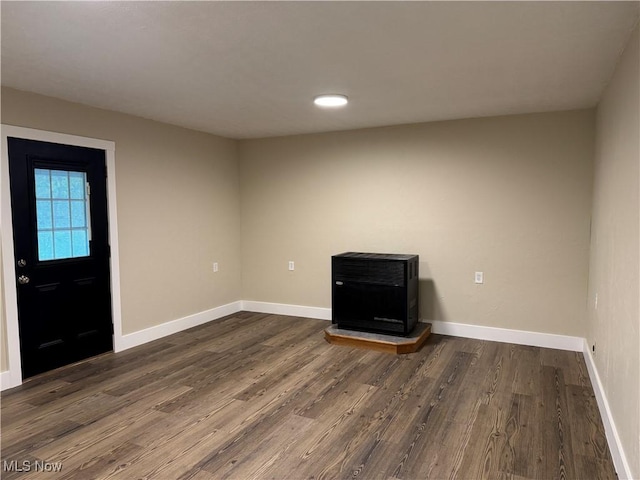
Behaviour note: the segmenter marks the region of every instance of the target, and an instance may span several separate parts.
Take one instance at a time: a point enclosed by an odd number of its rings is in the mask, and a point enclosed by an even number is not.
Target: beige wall
[[[589,291],[587,339],[590,345],[596,344],[595,362],[631,469],[632,478],[640,478],[640,289],[639,226],[640,124],[639,115],[640,99],[639,36],[637,28],[597,109],[597,124]],[[595,303],[597,293],[597,309]]]
[[[2,123],[115,141],[123,333],[130,333],[235,301],[240,300],[239,197],[239,175],[235,141],[122,114],[83,106],[43,96],[2,88]],[[211,268],[214,261],[219,262],[220,271],[214,275]]]
[[[551,333],[583,336],[587,285],[594,126],[594,110],[499,117],[256,140],[242,141],[239,148],[241,164],[243,299],[330,308],[330,255],[346,251],[399,252],[420,254],[421,314],[422,318]],[[485,285],[474,285],[474,271],[485,271]],[[296,271],[287,271],[288,260],[296,261]]]
[[[0,244],[0,372],[8,370],[8,356],[6,328],[6,316],[5,309],[3,276],[2,271],[3,266],[2,259],[2,248]]]
[[[581,336],[587,281],[589,216],[594,125],[593,110],[489,118],[239,142],[15,90],[2,89],[2,123],[115,141],[122,286],[123,332],[129,333],[240,299],[324,307],[330,307],[330,255],[347,250],[409,252],[421,254],[421,309],[423,318]],[[485,271],[485,285],[473,284],[473,271]],[[220,262],[221,271],[214,275],[210,270],[212,261]],[[287,271],[287,260],[296,261],[296,271]],[[242,291],[240,283],[240,240],[242,244]],[[240,157],[241,179],[236,166]]]

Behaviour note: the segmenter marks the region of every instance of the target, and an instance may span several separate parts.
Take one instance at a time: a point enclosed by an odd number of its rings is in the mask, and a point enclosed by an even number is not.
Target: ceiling
[[[1,2],[2,85],[234,138],[253,138],[462,118],[595,107],[639,16],[639,2],[207,2]],[[351,99],[347,108],[323,110],[311,104],[314,96],[321,93],[344,93]]]

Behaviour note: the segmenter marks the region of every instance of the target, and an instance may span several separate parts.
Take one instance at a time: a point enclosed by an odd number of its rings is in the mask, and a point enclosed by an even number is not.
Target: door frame
[[[15,277],[13,229],[9,174],[8,137],[18,138],[99,149],[104,151],[107,170],[107,199],[109,232],[111,285],[112,319],[114,328],[113,345],[116,352],[123,350],[121,309],[119,257],[115,167],[115,142],[3,124],[0,127],[0,202],[2,206],[0,212],[2,269],[4,293],[8,370],[0,373],[1,389],[5,390],[22,384],[22,380],[17,295]]]

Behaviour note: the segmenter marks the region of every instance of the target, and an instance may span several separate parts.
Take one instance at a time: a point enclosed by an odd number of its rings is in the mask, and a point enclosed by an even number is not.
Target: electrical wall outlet
[[[483,272],[475,272],[475,277],[474,277],[476,285],[477,284],[483,284],[484,282],[484,276]]]
[[[288,264],[288,269],[289,271],[293,271],[295,270],[295,266],[294,261],[289,261]]]
[[[213,273],[218,272],[219,268],[218,264],[219,263],[215,262],[213,264]]]

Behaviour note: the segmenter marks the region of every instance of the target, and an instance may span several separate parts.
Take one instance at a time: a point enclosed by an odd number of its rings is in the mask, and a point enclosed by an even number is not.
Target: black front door
[[[113,350],[110,281],[105,154],[102,150],[14,138],[8,138],[8,144],[18,308],[22,370],[24,378],[111,350]]]

